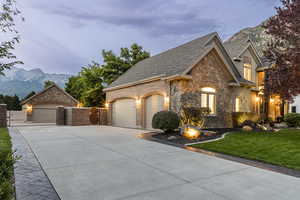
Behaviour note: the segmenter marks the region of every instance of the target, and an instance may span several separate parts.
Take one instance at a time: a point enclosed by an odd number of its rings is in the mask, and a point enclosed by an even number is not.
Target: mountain
[[[263,51],[266,49],[268,41],[272,40],[271,39],[271,36],[267,34],[265,30],[262,26],[267,22],[265,21],[259,25],[255,27],[251,27],[243,29],[235,34],[230,38],[229,37],[228,41],[243,40],[247,38],[250,38],[257,48],[258,52],[260,56],[263,56]]]
[[[5,75],[6,76],[0,76],[0,94],[11,95],[15,95],[15,94],[21,98],[25,97],[28,94],[32,91],[36,91],[37,92],[43,89],[45,80],[50,80],[54,82],[59,86],[63,88],[65,87],[65,84],[71,75],[65,74],[51,74],[43,72],[42,70],[38,68],[30,70],[28,70],[21,68],[13,67],[12,69],[4,71]]]

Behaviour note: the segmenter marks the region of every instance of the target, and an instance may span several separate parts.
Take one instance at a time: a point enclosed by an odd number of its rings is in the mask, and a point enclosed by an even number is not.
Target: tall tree
[[[2,0],[0,4],[0,29],[2,41],[1,39],[0,44],[0,75],[3,75],[3,70],[8,69],[17,64],[21,64],[23,62],[17,61],[16,62],[16,57],[12,51],[14,50],[16,44],[19,43],[19,34],[16,28],[15,23],[15,17],[20,14],[20,12],[16,7],[16,1],[14,0]]]
[[[31,92],[22,99],[22,101],[26,101],[24,100],[28,99],[36,94],[36,93],[37,92],[33,91]]]
[[[143,47],[138,45],[139,44],[134,44],[129,48],[121,48],[120,54],[121,55],[117,56],[111,51],[107,51],[103,50],[102,55],[104,59],[104,64],[102,65],[103,69],[103,79],[105,83],[109,85],[121,75],[127,71],[130,68],[137,63],[145,59],[150,57],[150,53],[144,50],[143,51]]]
[[[15,96],[1,95],[0,96],[0,104],[3,103],[7,105],[7,109],[10,110],[21,110],[22,108],[20,104],[20,100],[18,96],[14,95]]]
[[[80,100],[83,92],[84,90],[82,80],[80,75],[76,75],[78,76],[71,76],[68,80],[68,81],[65,85],[65,91],[71,95],[73,97],[78,100]]]
[[[53,85],[55,85],[55,82],[51,81],[52,80],[48,80],[44,82],[44,88],[47,88]]]
[[[102,69],[97,63],[93,62],[93,64],[92,64],[87,67],[83,67],[81,72],[80,73],[81,81],[84,89],[81,95],[81,100],[84,105],[89,107],[96,106],[102,106],[105,100],[105,93],[103,92],[103,88]]]
[[[86,106],[102,106],[105,100],[105,94],[103,91],[104,88],[115,80],[121,75],[138,62],[150,56],[150,53],[144,51],[142,47],[134,43],[130,48],[121,48],[121,52],[119,56],[117,56],[111,51],[107,51],[103,50],[102,53],[104,60],[103,66],[95,62],[94,62],[86,67],[83,67],[80,73],[76,76],[71,76],[66,84],[66,91],[78,100],[79,100]]]
[[[266,56],[273,65],[273,67],[266,71],[265,88],[265,94],[268,96],[272,94],[278,94],[285,100],[292,100],[292,98],[300,93],[300,0],[281,0],[283,6],[276,8],[277,14],[269,19],[267,23],[263,26],[265,27],[267,33],[271,35],[273,39],[271,41],[268,45],[268,49],[264,52]]]

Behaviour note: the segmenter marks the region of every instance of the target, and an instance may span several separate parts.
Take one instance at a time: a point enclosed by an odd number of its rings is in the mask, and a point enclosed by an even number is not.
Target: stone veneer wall
[[[184,81],[183,80],[177,81],[173,81],[171,85],[171,111],[179,112],[182,103],[187,103],[194,106],[199,107],[201,106],[200,101],[200,89],[204,87],[210,87],[216,89],[216,115],[208,117],[206,126],[210,128],[223,128],[232,127],[232,121],[233,101],[232,94],[233,88],[228,85],[229,82],[233,81],[233,77],[227,70],[225,65],[215,50],[213,50],[205,57],[191,70],[190,75],[192,76],[192,80]],[[188,102],[183,102],[183,99],[188,99]],[[184,96],[186,98],[181,98]]]
[[[7,105],[5,104],[0,104],[0,128],[5,127],[7,127]]]

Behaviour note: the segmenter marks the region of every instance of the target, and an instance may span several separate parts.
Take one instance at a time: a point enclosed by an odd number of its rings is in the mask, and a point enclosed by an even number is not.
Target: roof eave
[[[163,74],[161,75],[155,76],[145,79],[137,81],[124,84],[112,87],[105,88],[103,91],[106,92],[110,91],[124,88],[133,86],[137,85],[151,82],[155,81],[160,80],[166,75]]]

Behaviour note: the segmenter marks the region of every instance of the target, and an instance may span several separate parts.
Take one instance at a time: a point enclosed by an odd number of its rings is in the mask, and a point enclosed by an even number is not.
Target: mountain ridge
[[[50,80],[54,82],[59,86],[63,88],[65,87],[65,84],[71,76],[70,74],[63,74],[47,73],[43,72],[40,68],[36,68],[28,70],[18,67],[14,67],[9,70],[4,71],[5,76],[0,76],[0,94],[9,95],[16,95],[22,98],[24,97],[32,91],[38,92],[42,90],[44,86],[44,81]]]

